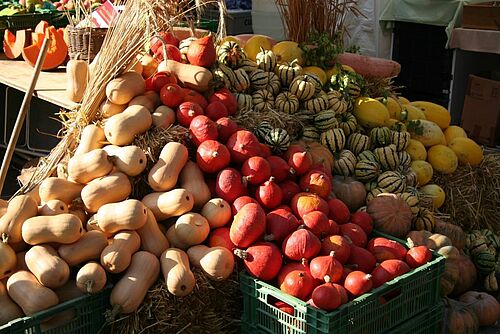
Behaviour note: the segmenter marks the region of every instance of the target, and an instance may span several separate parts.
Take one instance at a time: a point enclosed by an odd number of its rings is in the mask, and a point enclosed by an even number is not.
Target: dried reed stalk
[[[303,127],[305,124],[298,118],[291,114],[284,113],[269,109],[265,112],[249,111],[239,113],[232,119],[240,126],[253,132],[263,122],[269,122],[273,127],[277,127],[285,129],[293,140],[295,140],[299,137]]]

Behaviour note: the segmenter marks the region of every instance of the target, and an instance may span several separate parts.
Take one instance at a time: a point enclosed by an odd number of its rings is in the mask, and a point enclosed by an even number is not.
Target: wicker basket
[[[107,28],[77,28],[68,24],[67,30],[69,41],[68,51],[70,59],[74,59],[78,53],[80,55],[79,59],[91,61],[95,58],[101,47],[106,34],[108,30]]]

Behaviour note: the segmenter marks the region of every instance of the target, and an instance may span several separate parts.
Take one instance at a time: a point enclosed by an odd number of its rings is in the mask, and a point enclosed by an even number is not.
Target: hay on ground
[[[297,139],[300,135],[304,124],[300,119],[293,115],[269,109],[266,111],[240,111],[233,119],[238,125],[253,132],[263,122],[269,122],[274,127],[282,128],[286,130],[292,139]]]

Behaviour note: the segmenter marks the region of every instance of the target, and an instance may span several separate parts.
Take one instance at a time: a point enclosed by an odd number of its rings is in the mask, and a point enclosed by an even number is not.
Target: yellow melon
[[[269,38],[267,36],[261,35],[254,35],[246,42],[244,48],[243,48],[248,58],[254,61],[256,60],[256,55],[260,52],[262,48],[266,50],[271,50],[272,48],[271,42]]]
[[[383,98],[385,97],[378,97],[377,100],[384,104],[387,108],[388,109],[390,118],[393,119],[399,120],[399,119],[396,115],[401,112],[401,104],[393,98],[391,97]]]
[[[447,142],[444,133],[441,137],[441,139],[439,143],[440,145],[444,145],[447,146]]]
[[[439,126],[435,123],[431,121],[425,120],[416,120],[419,124],[421,132],[416,132],[418,131],[411,130],[411,137],[419,141],[426,147],[430,147],[438,144],[442,141],[443,133]]]
[[[355,102],[354,110],[353,114],[354,114],[359,124],[365,127],[371,128],[384,126],[386,121],[389,119],[389,112],[387,108],[380,102],[375,99],[367,97],[359,97]]]
[[[342,69],[345,71],[353,73],[357,73],[356,72],[351,66],[347,65],[342,65]]]
[[[391,118],[390,118],[385,121],[384,125],[392,130],[403,132],[407,131],[406,125],[403,123],[395,119]]]
[[[458,165],[458,160],[457,156],[454,151],[450,148],[444,145],[439,144],[431,147],[427,153],[427,161],[432,165],[433,169],[441,173],[446,174],[451,174],[457,169]]]
[[[273,53],[276,55],[278,63],[290,63],[297,58],[297,63],[302,66],[304,63],[303,52],[301,48],[299,47],[298,43],[291,41],[281,41],[273,46],[272,49]]]
[[[326,75],[328,79],[328,80],[334,75],[339,73],[339,69],[335,66],[334,66],[330,68],[325,71]]]
[[[396,113],[396,119],[398,119],[402,121],[408,121],[420,119],[422,120],[426,120],[426,117],[424,113],[419,109],[409,104],[405,104],[401,106],[400,112]]]
[[[432,179],[433,173],[433,168],[431,164],[426,161],[420,160],[416,160],[411,163],[410,167],[415,173],[417,177],[417,185],[422,186],[426,184]]]
[[[438,209],[444,204],[446,196],[444,191],[439,185],[435,184],[427,184],[419,189],[420,193],[421,193],[432,198],[433,205],[433,209]]]
[[[410,101],[406,98],[402,96],[399,96],[398,99],[401,103],[402,104],[410,104]]]
[[[467,135],[464,129],[459,126],[454,125],[450,125],[444,132],[444,135],[447,143],[449,144],[454,139],[458,137],[468,138],[467,137]]]
[[[447,128],[450,124],[451,120],[451,115],[446,108],[434,103],[425,101],[414,101],[409,104],[412,105],[422,110],[426,117],[426,119],[435,123],[443,130]]]
[[[472,140],[468,138],[461,137],[457,137],[450,142],[449,146],[457,156],[460,163],[463,164],[469,164],[473,166],[479,165],[482,161],[484,157],[482,148],[478,144]]]
[[[304,67],[303,70],[304,74],[312,74],[317,76],[320,80],[323,85],[327,82],[327,75],[324,70],[323,71],[320,67],[314,66],[307,66],[309,67]]]
[[[406,151],[410,156],[412,160],[424,160],[424,162],[427,158],[427,152],[423,144],[420,142],[414,139],[410,139],[409,143],[406,149]]]

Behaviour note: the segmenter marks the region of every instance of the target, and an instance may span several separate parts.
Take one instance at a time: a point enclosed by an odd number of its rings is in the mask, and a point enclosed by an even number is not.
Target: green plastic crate
[[[413,317],[404,323],[388,331],[387,334],[400,334],[404,333],[417,334],[438,334],[442,333],[444,311],[443,304],[440,302],[435,305],[435,307],[419,314]]]
[[[71,334],[75,333],[82,334],[97,334],[105,324],[105,319],[104,314],[109,305],[109,298],[111,291],[111,287],[109,286],[99,294],[87,295],[59,304],[54,307],[27,317],[20,318],[12,321],[0,327],[0,334]],[[53,326],[50,325],[50,319],[56,316],[61,316],[62,321]],[[73,312],[73,317],[70,316]]]
[[[311,307],[301,300],[284,293],[270,284],[255,278],[244,272],[240,276],[240,281],[244,305],[242,323],[250,327],[248,333],[259,333],[314,334],[318,333],[349,334],[372,334],[385,333],[392,328],[437,305],[440,301],[439,280],[444,270],[444,258],[433,252],[433,260],[425,265],[415,269],[359,297],[330,313]],[[287,314],[272,305],[277,301],[283,301],[294,308],[294,315]],[[397,241],[407,246],[403,241],[377,232],[374,236],[383,236]]]

